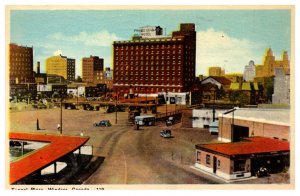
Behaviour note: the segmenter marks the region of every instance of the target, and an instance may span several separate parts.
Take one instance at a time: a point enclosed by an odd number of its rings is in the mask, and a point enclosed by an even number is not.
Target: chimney
[[[40,62],[38,60],[37,65],[37,74],[40,74]]]

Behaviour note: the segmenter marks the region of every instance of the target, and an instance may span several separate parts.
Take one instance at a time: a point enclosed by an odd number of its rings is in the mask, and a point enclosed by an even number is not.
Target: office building
[[[169,92],[186,92],[191,91],[195,78],[196,33],[194,24],[180,24],[180,30],[173,32],[171,37],[163,36],[161,32],[157,33],[149,33],[150,37],[141,35],[132,37],[132,40],[126,41],[115,41],[113,44],[113,63],[114,67],[113,78],[113,86],[115,93],[117,90],[120,95],[125,94]],[[153,32],[157,28],[152,28]],[[152,30],[148,26],[147,29]]]
[[[9,76],[10,84],[30,83],[34,83],[33,68],[33,47],[21,46],[11,43],[9,46]]]
[[[46,59],[46,73],[49,74],[53,74],[64,77],[68,82],[76,80],[75,79],[75,59],[71,59],[66,57],[66,56],[59,55],[57,56],[53,56]]]
[[[86,57],[82,59],[82,78],[83,82],[85,82],[89,84],[96,84],[101,83],[101,82],[103,79],[103,67],[104,61],[103,59],[98,57],[99,56],[93,56],[91,55],[90,57]]]

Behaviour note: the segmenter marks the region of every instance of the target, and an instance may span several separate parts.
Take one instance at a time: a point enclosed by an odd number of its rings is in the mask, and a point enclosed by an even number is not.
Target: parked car
[[[172,116],[170,116],[166,121],[166,125],[169,126],[173,125],[175,121],[175,118]]]
[[[267,168],[263,167],[260,167],[258,171],[256,173],[257,178],[258,177],[262,177],[269,176],[269,172],[268,172]]]
[[[171,138],[172,137],[171,130],[163,130],[161,131],[160,132],[160,136],[164,138]]]
[[[96,127],[100,126],[104,127],[108,127],[112,125],[111,124],[109,120],[102,120],[98,122],[95,122],[94,125]]]

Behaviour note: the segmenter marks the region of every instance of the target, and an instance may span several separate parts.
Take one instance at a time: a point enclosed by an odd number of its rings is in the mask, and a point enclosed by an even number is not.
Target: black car
[[[104,127],[108,127],[112,125],[111,124],[109,120],[102,120],[98,122],[95,122],[94,125],[96,127],[100,126]]]

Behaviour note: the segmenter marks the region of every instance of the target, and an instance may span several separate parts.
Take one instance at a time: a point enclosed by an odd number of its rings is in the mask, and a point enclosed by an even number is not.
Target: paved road
[[[84,184],[207,184],[216,183],[216,181],[210,180],[202,177],[201,174],[196,174],[190,167],[193,163],[193,159],[191,151],[194,151],[193,146],[188,144],[188,141],[185,141],[184,138],[180,138],[181,132],[174,130],[175,137],[170,139],[164,139],[159,136],[160,127],[148,127],[138,131],[131,128],[133,127],[115,126],[108,135],[106,133],[104,144],[102,140],[99,145],[103,147],[100,154],[105,157],[104,163],[100,167]],[[189,151],[186,153],[183,151]],[[191,147],[191,149],[186,148]]]

